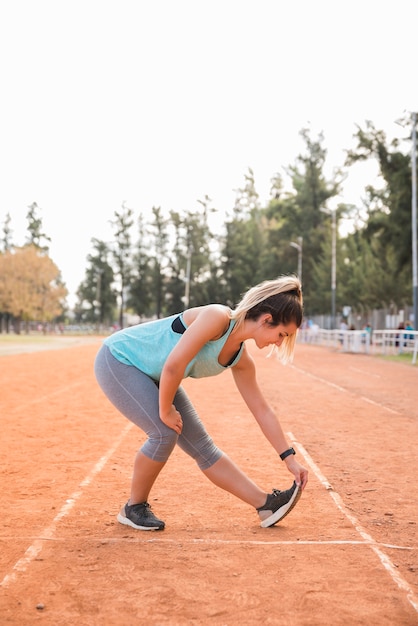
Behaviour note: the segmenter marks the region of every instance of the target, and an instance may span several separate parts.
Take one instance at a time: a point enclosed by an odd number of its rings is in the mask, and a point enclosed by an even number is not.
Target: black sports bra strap
[[[180,316],[177,316],[173,321],[171,326],[173,331],[179,334],[183,334],[185,332],[186,328],[183,323]]]
[[[238,355],[242,347],[242,343],[241,342],[240,347],[230,360],[225,367],[230,367]]]

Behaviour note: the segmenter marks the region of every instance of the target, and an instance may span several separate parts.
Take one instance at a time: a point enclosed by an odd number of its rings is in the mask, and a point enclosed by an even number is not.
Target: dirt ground
[[[418,557],[417,544],[418,368],[390,362],[375,357],[342,353],[308,345],[298,345],[293,365],[283,366],[249,344],[257,363],[259,383],[278,414],[300,460],[310,468],[310,482],[297,506],[279,525],[263,530],[253,509],[213,486],[181,451],[176,449],[155,487],[151,501],[154,511],[167,523],[164,532],[140,532],[118,524],[115,516],[128,495],[133,458],[144,436],[110,405],[93,378],[93,362],[101,340],[89,338],[88,343],[65,341],[52,349],[0,356],[0,452],[2,524],[0,530],[0,625],[109,626],[134,623],[156,626],[210,625],[223,626],[267,624],[296,626],[351,625],[418,625]],[[263,437],[234,387],[230,371],[214,378],[184,383],[214,440],[264,489],[289,487],[293,479]]]

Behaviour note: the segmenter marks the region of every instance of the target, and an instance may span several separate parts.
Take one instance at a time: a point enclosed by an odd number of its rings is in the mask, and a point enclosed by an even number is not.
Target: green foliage
[[[93,252],[88,256],[85,277],[78,290],[78,301],[75,311],[77,320],[109,326],[117,317],[122,327],[125,313],[132,313],[144,318],[172,314],[186,307],[221,301],[233,307],[249,287],[263,280],[298,271],[298,251],[291,243],[302,241],[302,277],[306,315],[329,314],[331,310],[332,220],[327,212],[340,194],[346,170],[335,169],[332,175],[325,176],[326,154],[323,135],[312,137],[309,130],[301,129],[304,149],[296,160],[285,169],[287,180],[278,172],[271,178],[270,198],[264,207],[260,201],[253,170],[248,168],[233,205],[215,234],[211,231],[210,218],[215,209],[207,195],[192,208],[164,213],[160,207],[152,207],[150,222],[123,204],[112,220],[113,241],[107,242],[92,239]],[[362,207],[341,204],[333,208],[339,225],[349,219],[352,225],[350,234],[337,229],[336,242],[337,279],[336,284],[337,315],[345,305],[358,312],[366,312],[374,308],[403,308],[412,301],[411,222],[411,171],[409,151],[401,150],[401,140],[395,139],[389,144],[384,133],[367,121],[364,128],[358,127],[353,148],[347,152],[346,169],[360,161],[373,160],[378,163],[382,182],[380,189],[367,185]],[[47,252],[50,239],[43,231],[39,205],[33,201],[28,210],[28,240],[41,256]],[[6,296],[5,278],[0,306],[4,316],[18,315],[10,303],[19,299],[19,281],[13,282],[9,273]],[[10,214],[3,223],[0,260],[16,249],[13,243]],[[29,307],[24,314],[28,320],[37,307]],[[137,242],[131,235],[137,218]],[[57,276],[55,285],[66,290]]]
[[[122,328],[124,324],[124,318],[126,289],[129,283],[131,275],[131,263],[130,258],[132,250],[131,237],[131,229],[133,225],[133,210],[129,208],[123,202],[121,212],[115,211],[115,218],[111,223],[114,230],[114,240],[112,250],[113,257],[116,265],[116,275],[118,276],[119,308],[119,326]]]
[[[311,138],[308,130],[304,129],[301,133],[306,145],[306,153],[299,155],[295,164],[286,170],[291,178],[293,190],[287,193],[277,190],[264,212],[268,222],[267,243],[266,249],[269,253],[269,258],[264,254],[263,266],[268,277],[272,277],[282,273],[297,273],[298,262],[297,251],[290,246],[291,241],[296,242],[300,236],[303,241],[303,282],[305,309],[312,315],[323,311],[325,302],[330,302],[330,278],[331,266],[330,257],[326,260],[327,268],[318,266],[321,261],[325,263],[324,255],[325,245],[331,250],[330,227],[330,219],[320,210],[326,207],[328,201],[338,194],[343,176],[341,170],[336,170],[332,180],[326,180],[323,174],[326,152],[322,146],[323,137],[321,133],[316,141]],[[320,288],[317,281],[321,279]]]
[[[48,244],[42,242],[49,242],[51,241],[50,237],[45,234],[42,229],[42,219],[39,215],[40,208],[35,201],[29,207],[29,210],[27,214],[28,228],[27,244],[32,245],[45,252],[48,252],[49,248]]]
[[[326,158],[322,134],[312,139],[308,130],[302,129],[301,134],[306,148],[286,170],[291,184],[290,189],[285,190],[282,177],[277,173],[272,180],[271,197],[266,207],[261,206],[253,171],[249,168],[244,177],[244,185],[236,191],[235,202],[223,225],[223,232],[214,236],[209,227],[209,215],[214,210],[208,197],[200,201],[196,209],[164,215],[160,207],[153,207],[149,225],[139,216],[139,240],[133,252],[129,235],[133,212],[125,209],[116,216],[116,247],[112,248],[116,275],[128,292],[127,309],[144,317],[172,314],[186,307],[213,302],[223,302],[233,306],[250,286],[263,280],[298,271],[298,252],[290,243],[303,241],[303,285],[306,315],[329,314],[331,309],[332,220],[329,213],[330,203],[339,195],[345,172],[338,169],[327,179],[324,174]],[[337,314],[347,305],[359,312],[396,305],[403,306],[410,302],[410,174],[408,157],[400,152],[397,143],[387,147],[384,135],[369,124],[365,131],[358,130],[356,151],[350,151],[346,167],[360,160],[378,158],[385,186],[381,189],[368,188],[364,207],[341,204],[334,208],[337,222],[349,219],[354,226],[353,232],[342,237],[336,230],[336,252],[337,274],[336,294]],[[94,273],[91,277],[90,295],[84,298],[91,304],[94,300]]]
[[[138,218],[138,241],[133,256],[131,278],[127,301],[127,307],[139,316],[147,317],[151,315],[153,299],[152,288],[152,279],[150,269],[151,257],[148,245],[146,225],[142,213]]]
[[[411,213],[411,177],[410,156],[399,151],[399,140],[394,139],[388,147],[385,134],[381,131],[377,131],[371,122],[367,122],[365,131],[359,128],[356,134],[357,146],[355,150],[349,151],[347,159],[348,164],[372,158],[377,160],[381,175],[385,183],[383,189],[376,189],[371,186],[367,186],[367,204],[368,218],[365,230],[365,235],[370,243],[374,237],[378,237],[383,248],[390,253],[393,264],[391,272],[411,271],[411,240],[412,236]]]
[[[153,292],[153,302],[155,306],[153,313],[159,319],[165,312],[164,306],[166,274],[169,263],[169,220],[163,216],[161,207],[152,207],[153,221],[150,225],[150,249],[152,252],[150,263],[150,276]]]
[[[223,298],[230,306],[234,306],[240,299],[243,293],[256,282],[263,280],[261,260],[265,245],[265,225],[259,201],[259,197],[256,191],[253,172],[250,168],[245,176],[245,184],[243,188],[237,190],[235,204],[232,216],[225,222],[226,234],[221,247],[221,271],[223,279]]]
[[[13,246],[12,243],[12,239],[11,218],[10,213],[7,213],[6,217],[3,224],[3,235],[1,241],[1,251],[4,252],[11,250]]]
[[[87,258],[87,267],[84,280],[80,285],[77,292],[78,301],[75,308],[75,314],[77,323],[94,323],[104,326],[110,327],[113,323],[117,299],[117,293],[113,286],[114,282],[114,272],[110,263],[112,259],[112,253],[109,244],[97,239],[92,239],[93,251]]]

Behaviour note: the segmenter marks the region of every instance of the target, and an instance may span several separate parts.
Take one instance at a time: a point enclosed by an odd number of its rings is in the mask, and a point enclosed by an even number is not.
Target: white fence
[[[304,343],[309,343],[338,349],[345,352],[372,354],[395,355],[406,353],[411,354],[412,364],[416,364],[418,349],[418,331],[404,330],[375,330],[371,333],[365,330],[330,330],[310,328],[308,329],[301,329],[298,334],[298,341]]]

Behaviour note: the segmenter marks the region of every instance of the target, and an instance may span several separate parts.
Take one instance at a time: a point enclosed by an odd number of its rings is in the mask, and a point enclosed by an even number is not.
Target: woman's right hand
[[[160,416],[161,421],[167,426],[172,429],[179,435],[182,433],[183,423],[181,415],[177,410],[174,405],[172,405],[169,413],[165,415]]]

